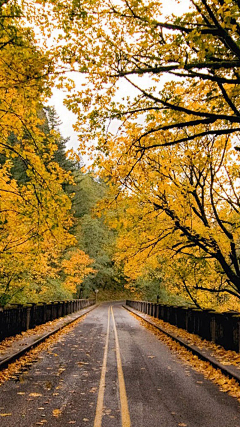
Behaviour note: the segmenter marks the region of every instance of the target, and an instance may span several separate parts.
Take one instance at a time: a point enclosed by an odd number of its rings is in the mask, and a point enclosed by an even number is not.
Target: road
[[[71,425],[78,427],[234,427],[240,427],[240,406],[237,400],[220,391],[218,387],[187,366],[159,340],[118,303],[106,303],[89,313],[85,319],[64,335],[49,349],[40,353],[37,362],[28,365],[28,369],[2,385],[0,389],[0,427],[27,427],[40,425],[64,427]]]

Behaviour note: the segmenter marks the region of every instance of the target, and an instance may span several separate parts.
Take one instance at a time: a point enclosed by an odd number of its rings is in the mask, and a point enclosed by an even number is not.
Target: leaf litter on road
[[[148,321],[138,317],[134,312],[129,313],[134,317],[146,328],[156,335],[158,339],[165,343],[184,363],[192,367],[196,371],[202,373],[206,379],[210,380],[219,386],[221,392],[225,392],[234,397],[240,402],[240,385],[235,379],[227,377],[220,370],[215,368],[208,362],[200,359],[189,350],[188,350],[179,343],[147,322]],[[168,332],[173,332],[182,338],[188,338],[188,342],[202,348],[212,349],[214,356],[216,352],[221,359],[221,364],[223,360],[227,364],[234,364],[240,367],[240,355],[233,351],[226,350],[222,347],[218,346],[211,342],[206,341],[195,335],[191,334],[186,331],[169,324],[161,320],[154,318],[154,322]],[[153,318],[149,316],[149,321]]]
[[[21,373],[24,368],[30,367],[32,363],[38,359],[43,358],[40,354],[42,351],[47,350],[57,342],[61,339],[68,333],[79,323],[83,321],[86,317],[88,313],[77,319],[73,322],[57,332],[38,345],[38,346],[30,350],[24,355],[22,356],[14,362],[9,364],[7,368],[6,368],[0,372],[0,386],[6,381],[13,377],[17,374]],[[3,341],[0,348],[1,349],[5,348],[10,345],[9,343],[15,338],[11,336],[11,340],[8,339]],[[30,330],[25,333],[33,334],[33,330]],[[42,325],[40,327],[47,326],[47,325]],[[19,336],[16,338],[19,339]]]

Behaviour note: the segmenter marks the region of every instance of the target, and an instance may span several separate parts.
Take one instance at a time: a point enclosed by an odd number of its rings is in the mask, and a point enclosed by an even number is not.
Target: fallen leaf
[[[53,416],[55,417],[59,417],[61,414],[61,410],[59,409],[54,409],[52,412]]]
[[[30,393],[29,396],[34,397],[39,397],[43,395],[39,393],[38,393]]]

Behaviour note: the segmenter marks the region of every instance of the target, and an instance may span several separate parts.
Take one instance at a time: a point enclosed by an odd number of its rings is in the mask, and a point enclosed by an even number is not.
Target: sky
[[[67,94],[57,89],[53,89],[53,95],[49,101],[49,105],[54,106],[55,109],[59,117],[62,124],[60,126],[60,131],[61,135],[65,138],[70,138],[66,148],[69,149],[74,148],[75,151],[77,151],[78,145],[78,139],[77,134],[72,127],[76,120],[76,116],[64,106],[63,102],[66,95]]]
[[[57,113],[61,121],[60,129],[61,135],[65,138],[70,138],[66,148],[69,149],[73,148],[76,152],[78,148],[78,137],[72,126],[76,120],[76,116],[65,107],[63,103],[66,93],[55,88],[53,91],[53,95],[49,102],[49,105],[54,106]],[[169,15],[173,13],[177,16],[179,16],[189,10],[190,0],[182,0],[178,1],[174,0],[162,0],[162,10],[165,15]],[[81,87],[81,81],[82,79],[80,74],[78,75],[76,74],[74,78],[77,87]],[[122,86],[120,91],[123,96],[129,93],[130,88]],[[132,94],[134,94],[133,89],[132,90]]]

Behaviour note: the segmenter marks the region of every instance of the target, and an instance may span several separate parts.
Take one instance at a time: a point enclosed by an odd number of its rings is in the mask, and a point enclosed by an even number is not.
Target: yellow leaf
[[[29,396],[34,397],[39,397],[43,395],[39,393],[38,393],[30,393]]]
[[[53,416],[55,417],[59,417],[61,414],[61,410],[59,409],[54,409],[52,412]]]

